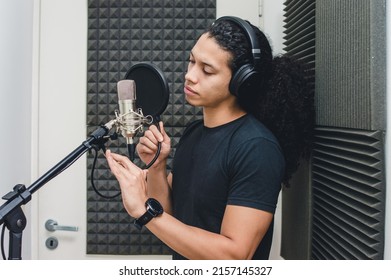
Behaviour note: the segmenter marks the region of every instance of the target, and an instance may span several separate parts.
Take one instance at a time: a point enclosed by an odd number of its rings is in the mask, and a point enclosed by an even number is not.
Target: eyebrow
[[[204,64],[206,66],[210,67],[215,70],[219,69],[218,68],[214,66],[214,65],[204,61],[201,61],[203,65]],[[191,52],[190,50],[190,55],[194,57],[195,57],[192,50]]]

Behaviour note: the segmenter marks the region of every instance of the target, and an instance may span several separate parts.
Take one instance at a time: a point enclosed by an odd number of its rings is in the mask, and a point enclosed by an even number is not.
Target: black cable
[[[101,193],[96,187],[94,183],[94,175],[95,167],[98,155],[98,150],[94,149],[95,153],[95,155],[93,163],[91,172],[91,176],[90,181],[91,179],[91,184],[95,192],[100,196],[106,199],[112,199],[121,195],[121,191],[118,191],[118,193],[114,195],[110,196],[107,196]]]
[[[146,165],[145,169],[149,169],[155,162],[159,156],[160,155],[161,147],[162,146],[161,142],[158,142],[158,146],[157,151],[154,157],[151,162],[147,165]]]
[[[150,163],[146,165],[145,169],[149,169],[155,162],[159,156],[161,151],[162,143],[160,142],[158,142],[158,145],[156,153],[154,157]],[[156,126],[159,132],[161,132],[159,123],[160,117],[156,116],[155,118],[156,122]]]

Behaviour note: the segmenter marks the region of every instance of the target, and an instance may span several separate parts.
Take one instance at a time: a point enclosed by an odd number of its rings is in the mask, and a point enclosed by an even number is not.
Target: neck
[[[203,109],[204,125],[207,127],[211,128],[219,126],[233,121],[241,117],[247,113],[241,108],[237,105],[232,105],[234,106],[226,106],[222,108],[208,108],[204,107]]]

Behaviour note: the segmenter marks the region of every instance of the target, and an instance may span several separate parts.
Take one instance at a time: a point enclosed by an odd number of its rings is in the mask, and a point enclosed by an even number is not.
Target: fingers
[[[112,154],[110,150],[106,150],[106,157],[111,170],[113,174],[117,179],[120,185],[123,204],[126,210],[131,216],[135,217],[139,217],[145,212],[145,208],[144,204],[147,198],[147,185],[146,181],[147,175],[147,170],[142,170],[132,163],[127,157],[123,156],[113,153]]]
[[[115,175],[120,175],[120,173],[129,172],[134,175],[136,172],[140,172],[144,171],[134,164],[125,156],[120,155],[115,153],[111,153],[111,151],[107,149],[106,153],[106,157],[110,168],[114,174]]]
[[[150,129],[145,132],[143,137],[140,138],[139,143],[152,150],[156,149],[156,147],[159,141],[152,131]]]
[[[166,140],[164,139],[169,139],[169,137],[166,132],[165,129],[163,122],[161,122],[163,121],[159,122],[160,128],[160,132],[161,132],[163,137],[162,141]]]
[[[117,154],[113,153],[112,154],[110,150],[107,150],[106,153],[106,157],[110,167],[114,167],[117,168],[120,166],[127,168],[130,162],[127,157]]]
[[[152,142],[157,145],[157,142],[164,143],[168,145],[170,145],[170,138],[166,133],[164,125],[162,121],[160,121],[159,124],[159,128],[155,125],[150,126],[149,130],[151,134],[147,134],[147,136],[154,136],[151,139]]]
[[[157,140],[153,142],[156,144],[157,144],[156,141],[161,142],[165,141],[168,137],[167,133],[166,133],[164,125],[162,121],[160,121],[159,124],[159,130],[156,125],[151,125],[149,128],[149,130],[152,134],[149,135],[152,136]]]
[[[124,171],[123,172],[124,167],[122,163],[114,159],[113,155],[110,150],[107,150],[105,154],[110,169],[113,175],[120,181],[125,176]]]
[[[144,136],[139,139],[139,144],[143,145],[142,151],[144,152],[153,153],[156,151],[158,143],[166,140],[169,139],[168,136],[165,131],[164,128],[163,122],[159,122],[160,130],[160,132],[156,125],[151,125],[148,130],[144,133]],[[138,151],[140,151],[141,147],[138,147]]]
[[[163,142],[164,138],[162,133],[164,132],[163,122],[159,122],[160,128],[160,132],[156,125],[151,125],[149,129],[150,133],[151,131],[153,135],[157,141],[162,142]]]

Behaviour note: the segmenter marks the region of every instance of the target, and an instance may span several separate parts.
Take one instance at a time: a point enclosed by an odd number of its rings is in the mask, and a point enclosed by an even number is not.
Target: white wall
[[[225,15],[232,16],[237,16],[247,20],[253,24],[260,27],[266,34],[270,40],[275,55],[283,52],[282,47],[283,49],[283,4],[284,0],[247,0],[243,1],[233,0],[217,0],[216,3],[217,8],[216,15],[217,18]]]
[[[33,1],[29,0],[0,0],[0,126],[1,130],[0,139],[1,156],[0,159],[0,197],[12,189],[15,184],[25,184],[27,188],[30,184],[31,172],[30,174],[31,152],[31,102],[32,80],[32,48],[33,40],[32,36],[33,16]],[[30,238],[29,227],[27,227],[23,239],[23,243],[29,243]],[[29,258],[30,253],[27,245],[27,249],[23,251],[23,258]],[[1,199],[0,203],[1,205],[5,202]],[[25,211],[28,220],[29,213]]]
[[[242,1],[234,0],[216,0],[216,18],[223,16],[237,16],[249,21],[253,24],[259,26],[259,9],[253,7],[259,7],[259,0],[246,0]]]
[[[261,13],[261,27],[265,34],[268,38],[273,50],[274,55],[279,54],[283,52],[283,4],[284,0],[276,0],[270,1],[260,0],[262,6]],[[273,242],[272,249],[270,255],[270,259],[281,259],[280,253],[281,249],[281,222],[282,218],[281,207],[281,193],[280,195],[278,205],[275,216],[275,220]]]
[[[282,0],[272,0],[274,1],[266,0],[260,0],[262,4],[261,20],[262,27],[266,35],[268,36],[271,43],[274,55],[280,54],[284,52],[283,49],[283,41],[284,33],[283,35],[284,27],[283,29],[284,21],[283,23],[284,16],[283,18],[284,13],[283,9],[284,9],[283,3],[286,1]]]

